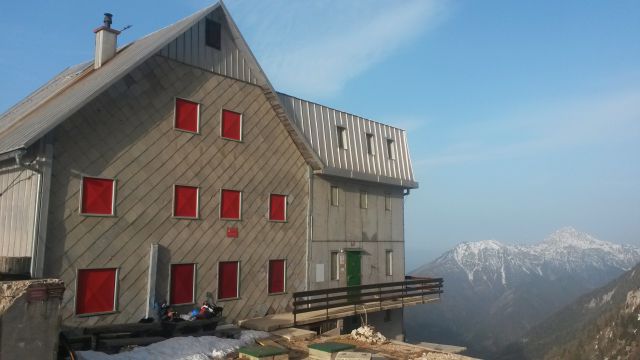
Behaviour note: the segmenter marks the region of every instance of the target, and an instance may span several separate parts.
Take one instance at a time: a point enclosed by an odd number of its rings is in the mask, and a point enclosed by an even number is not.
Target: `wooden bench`
[[[218,324],[222,320],[221,316],[209,319],[202,319],[190,321],[172,322],[162,322],[162,328],[170,332],[172,336],[186,335],[190,335],[197,334],[203,332],[214,332]]]

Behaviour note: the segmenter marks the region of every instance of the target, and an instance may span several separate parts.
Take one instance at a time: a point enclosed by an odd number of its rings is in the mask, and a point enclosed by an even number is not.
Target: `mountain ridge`
[[[495,240],[486,240],[462,243],[430,262],[414,270],[410,275],[421,276],[442,277],[446,280],[442,302],[429,311],[407,310],[407,338],[426,341],[446,341],[469,346],[474,355],[491,356],[502,347],[518,339],[529,329],[544,318],[587,292],[603,285],[635,265],[640,259],[640,248],[628,245],[620,245],[600,240],[572,227],[564,227],[552,233],[539,243],[528,245],[508,245]],[[437,326],[439,332],[422,329],[426,326]],[[449,334],[447,338],[440,334]]]

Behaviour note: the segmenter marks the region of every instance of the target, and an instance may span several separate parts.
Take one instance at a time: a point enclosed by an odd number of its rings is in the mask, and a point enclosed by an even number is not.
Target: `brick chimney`
[[[121,32],[111,28],[113,14],[105,13],[104,16],[103,25],[95,29],[94,32],[96,34],[95,49],[95,55],[94,70],[99,68],[116,55],[117,41],[117,37]]]

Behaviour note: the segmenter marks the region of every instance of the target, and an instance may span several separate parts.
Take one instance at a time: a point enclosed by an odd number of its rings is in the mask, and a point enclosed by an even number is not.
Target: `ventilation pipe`
[[[111,27],[113,15],[109,13],[105,13],[104,16],[103,25],[95,29],[94,32],[96,34],[95,47],[95,56],[94,69],[98,69],[116,55],[117,41],[117,37],[120,33],[120,31],[112,29]]]

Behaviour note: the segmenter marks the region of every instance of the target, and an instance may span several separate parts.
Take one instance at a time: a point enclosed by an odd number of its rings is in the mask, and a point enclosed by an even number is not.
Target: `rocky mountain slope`
[[[415,270],[411,275],[422,276],[443,277],[445,281],[445,293],[440,304],[408,308],[405,324],[408,339],[458,344],[468,346],[471,354],[488,357],[494,356],[498,350],[510,343],[519,339],[532,327],[549,315],[591,290],[605,284],[633,266],[640,261],[640,249],[631,246],[619,245],[600,240],[569,227],[556,231],[539,244],[527,246],[507,245],[491,240],[460,244],[434,261]]]
[[[562,309],[531,329],[520,343],[523,352],[516,351],[519,347],[513,344],[503,358],[521,359],[525,358],[538,359],[640,359],[640,264],[610,283],[581,297],[576,301]]]

